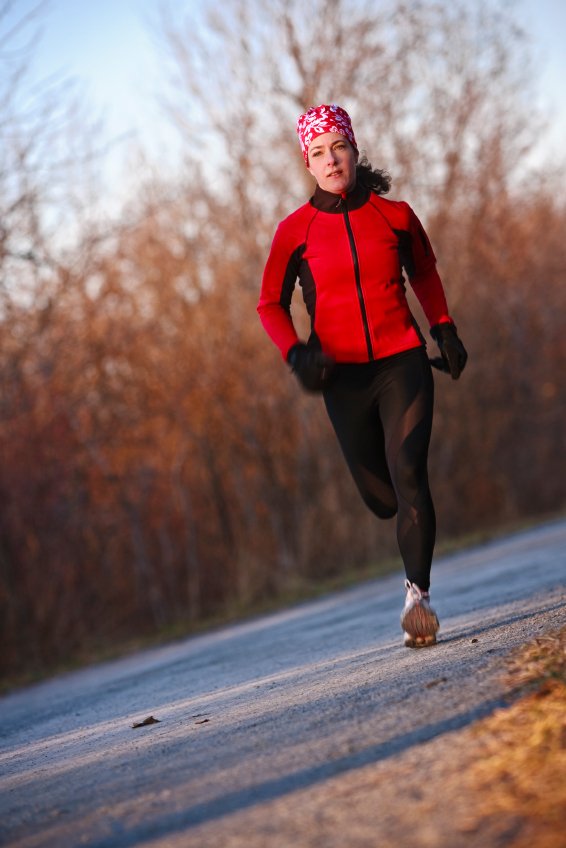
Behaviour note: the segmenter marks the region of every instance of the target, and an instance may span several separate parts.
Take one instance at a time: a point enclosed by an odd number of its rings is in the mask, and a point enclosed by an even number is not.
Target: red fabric
[[[400,244],[407,261],[410,282],[431,326],[443,322],[451,322],[441,281],[436,268],[436,260],[428,239],[416,215],[407,203],[388,200],[371,192],[367,201],[347,212],[331,213],[315,208],[310,201],[279,223],[263,275],[258,312],[265,329],[286,360],[289,349],[299,340],[289,312],[291,296],[297,277],[302,287],[313,330],[323,350],[340,362],[363,362],[388,356],[422,345],[423,340],[407,303],[400,261]]]

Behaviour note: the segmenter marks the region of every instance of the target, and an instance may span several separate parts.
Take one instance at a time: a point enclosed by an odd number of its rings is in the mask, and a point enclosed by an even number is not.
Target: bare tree
[[[296,199],[305,173],[292,129],[298,113],[315,102],[343,102],[352,114],[362,148],[393,174],[395,191],[410,192],[428,210],[455,203],[464,177],[469,182],[488,161],[498,166],[497,181],[513,179],[517,166],[540,135],[541,123],[532,110],[533,75],[525,48],[526,38],[513,17],[511,4],[454,2],[450,4],[414,3],[393,0],[381,4],[335,0],[312,0],[306,5],[295,0],[278,0],[266,6],[257,0],[232,0],[223,5],[221,14],[215,4],[205,3],[182,17],[167,6],[163,12],[164,54],[169,60],[173,84],[168,101],[170,113],[191,146],[191,158],[201,158],[213,185],[236,192],[240,206],[260,202],[264,220],[274,206],[276,215]]]
[[[16,3],[5,0],[0,7],[0,221],[0,296],[5,310],[15,298],[28,304],[31,298],[41,297],[44,303],[49,299],[47,284],[56,255],[72,244],[85,222],[89,184],[94,175],[94,164],[100,156],[100,144],[97,140],[98,126],[88,113],[88,107],[75,81],[58,74],[36,80],[32,72],[36,50],[42,34],[42,26],[49,9],[48,3],[39,1],[27,14],[18,16]]]

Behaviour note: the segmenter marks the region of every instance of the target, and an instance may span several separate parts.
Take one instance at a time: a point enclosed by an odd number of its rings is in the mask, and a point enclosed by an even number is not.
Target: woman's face
[[[356,165],[358,154],[347,139],[339,133],[330,132],[318,136],[314,139],[308,150],[308,168],[322,190],[338,194],[345,193],[354,187],[356,179]]]

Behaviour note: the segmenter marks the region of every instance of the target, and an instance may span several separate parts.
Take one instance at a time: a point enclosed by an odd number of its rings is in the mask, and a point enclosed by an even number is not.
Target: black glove
[[[451,323],[439,323],[430,328],[430,332],[432,337],[437,343],[441,353],[444,364],[444,370],[452,376],[455,380],[459,378],[466,364],[468,356],[463,344],[457,334],[457,330],[455,325]]]
[[[329,384],[334,366],[334,360],[320,350],[308,346],[304,343],[299,342],[290,349],[287,357],[287,361],[305,389],[314,392],[321,391]]]

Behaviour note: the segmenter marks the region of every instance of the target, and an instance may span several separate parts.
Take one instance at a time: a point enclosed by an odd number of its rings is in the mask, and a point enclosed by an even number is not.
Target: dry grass
[[[477,726],[475,734],[477,741],[476,757],[468,775],[470,793],[480,799],[477,809],[482,819],[511,814],[518,817],[520,824],[511,843],[515,848],[555,848],[566,843],[566,627],[557,632],[528,643],[509,660],[508,673],[513,691],[521,697],[508,708],[500,710]]]

